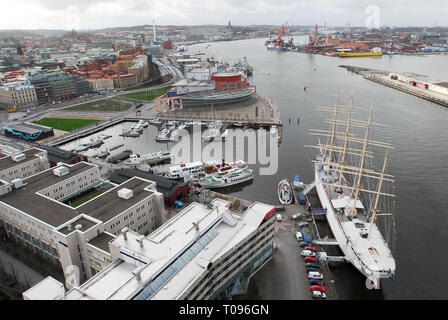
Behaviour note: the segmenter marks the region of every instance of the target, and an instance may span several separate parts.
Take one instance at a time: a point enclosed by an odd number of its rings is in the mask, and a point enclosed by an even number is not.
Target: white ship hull
[[[253,180],[253,174],[251,174],[244,178],[240,178],[239,180],[233,180],[225,182],[219,181],[216,182],[211,184],[201,184],[199,181],[200,186],[203,188],[213,189],[227,187],[243,183],[249,181]]]
[[[352,245],[358,241],[354,236],[351,240],[347,235],[343,226],[346,222],[341,222],[335,211],[327,190],[325,189],[328,187],[323,185],[319,173],[318,165],[315,165],[315,177],[317,194],[323,208],[327,210],[326,216],[329,225],[334,237],[337,241],[341,250],[345,256],[346,260],[352,264],[359,271],[370,280],[371,284],[374,289],[380,289],[380,280],[383,278],[389,278],[389,273],[386,271],[374,271],[376,265],[370,265],[370,269],[367,265],[369,261],[364,261],[360,257],[359,251],[360,247],[356,248]],[[389,266],[393,274],[395,271],[395,263],[392,258],[393,264],[391,261],[389,256],[387,265]],[[380,234],[375,224],[373,228],[376,234]],[[377,236],[375,240],[378,242],[384,241],[381,235],[381,239]],[[374,243],[375,247],[378,243]],[[383,249],[382,251],[388,251]]]

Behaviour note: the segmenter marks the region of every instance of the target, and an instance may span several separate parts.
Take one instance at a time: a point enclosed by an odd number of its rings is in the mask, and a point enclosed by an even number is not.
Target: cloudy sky
[[[278,25],[286,21],[290,24],[299,25],[322,24],[343,26],[349,22],[354,26],[365,26],[367,21],[377,21],[383,26],[448,26],[448,0],[291,0],[150,0],[0,0],[1,10],[0,29],[88,29],[149,24],[155,19],[156,24],[171,25],[226,24],[230,20],[233,25],[269,24]]]

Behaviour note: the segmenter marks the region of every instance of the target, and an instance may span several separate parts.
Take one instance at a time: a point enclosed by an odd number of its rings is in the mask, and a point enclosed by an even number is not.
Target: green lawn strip
[[[83,104],[70,107],[65,109],[66,110],[85,111],[124,111],[129,109],[133,106],[131,104],[118,101],[114,100],[98,100],[100,101],[95,101]]]
[[[103,193],[102,191],[98,191],[82,199],[71,204],[72,207],[77,207],[86,202],[94,198]]]
[[[46,126],[51,127],[55,129],[66,131],[72,131],[76,129],[80,128],[96,123],[100,122],[103,120],[85,119],[76,119],[56,118],[43,118],[43,119],[36,121],[32,122],[38,124],[40,124]]]
[[[167,86],[166,88],[162,88],[151,90],[141,92],[131,93],[123,95],[121,97],[128,98],[139,100],[148,100],[146,101],[153,100],[162,95],[168,91],[169,89]]]

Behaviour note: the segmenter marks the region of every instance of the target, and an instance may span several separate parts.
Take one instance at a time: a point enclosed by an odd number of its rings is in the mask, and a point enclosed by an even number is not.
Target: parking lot
[[[298,213],[303,214],[307,212],[302,205],[286,205],[284,211],[278,212],[282,217],[282,221],[275,221],[276,238],[275,242],[277,247],[271,260],[259,271],[255,274],[253,279],[257,283],[261,299],[286,300],[308,300],[313,298],[310,289],[310,281],[307,276],[306,264],[301,254],[302,248],[299,246],[299,242],[296,238],[295,234],[299,229],[298,224],[306,219],[291,220],[290,216]],[[337,295],[332,280],[330,270],[326,264],[320,262],[320,266],[324,279],[320,280],[326,288],[327,299],[337,299]],[[314,224],[308,221],[314,240],[315,236]],[[322,250],[317,246],[317,251]]]

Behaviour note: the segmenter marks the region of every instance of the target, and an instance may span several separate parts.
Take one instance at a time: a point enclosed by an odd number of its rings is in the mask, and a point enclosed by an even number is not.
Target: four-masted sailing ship
[[[336,103],[334,107],[319,107],[319,111],[330,112],[333,116],[325,121],[331,125],[330,130],[310,130],[310,134],[317,138],[317,144],[306,146],[318,151],[314,161],[316,191],[322,206],[326,211],[327,221],[335,238],[347,261],[351,264],[370,280],[371,285],[376,289],[380,289],[380,280],[386,278],[393,278],[396,266],[390,247],[386,240],[388,236],[380,233],[380,218],[386,219],[393,214],[386,208],[395,195],[387,192],[387,187],[394,183],[393,176],[385,173],[389,150],[394,148],[388,143],[377,141],[370,139],[371,128],[375,126],[385,126],[372,121],[372,107],[367,121],[353,119],[354,114],[366,109],[352,106],[353,102],[353,96],[349,97],[350,102],[348,106],[339,105],[340,96],[338,91],[336,95]],[[385,153],[381,171],[374,168],[374,150],[377,154],[379,148]],[[329,140],[324,144],[320,143],[320,138]]]

